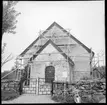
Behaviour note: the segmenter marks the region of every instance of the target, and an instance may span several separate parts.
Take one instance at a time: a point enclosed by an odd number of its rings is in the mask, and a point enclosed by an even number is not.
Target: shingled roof
[[[61,50],[50,38],[37,52],[30,58],[30,62],[31,61],[37,57],[40,53],[41,52],[42,52],[45,47],[50,44],[54,46],[53,47],[59,51],[59,53],[60,53],[65,57],[63,58],[68,59],[69,63],[73,66],[74,66],[74,62]]]
[[[76,38],[67,31],[65,29],[55,22],[53,22],[41,35],[28,46],[20,55],[20,56],[24,56],[25,53],[38,41],[40,37],[44,35],[46,32],[47,34],[47,31],[51,29],[54,25],[58,26],[62,31],[67,33],[67,35],[71,37],[73,39],[85,49],[87,50],[87,52],[91,53],[91,49],[90,49]],[[92,50],[92,56],[94,56],[94,52]]]

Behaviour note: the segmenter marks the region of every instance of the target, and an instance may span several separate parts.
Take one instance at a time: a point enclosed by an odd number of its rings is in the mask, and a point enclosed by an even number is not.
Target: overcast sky
[[[4,34],[2,42],[3,42],[7,43],[6,54],[12,53],[14,57],[14,58],[18,55],[36,39],[39,34],[39,31],[47,29],[54,21],[56,22],[65,29],[71,29],[71,34],[83,43],[88,47],[91,48],[92,46],[92,50],[96,53],[98,53],[102,51],[105,51],[105,27],[104,22],[105,24],[105,18],[104,1],[49,1],[51,2],[47,1],[43,2],[44,1],[19,1],[17,5],[16,6],[16,10],[22,13],[17,18],[18,21],[17,26],[18,27],[14,30],[18,33],[14,34]],[[2,70],[9,70],[14,64],[14,59],[2,67]]]

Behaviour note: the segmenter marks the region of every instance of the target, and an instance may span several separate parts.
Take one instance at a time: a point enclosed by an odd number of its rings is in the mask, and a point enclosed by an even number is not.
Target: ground
[[[24,94],[19,97],[11,101],[2,101],[2,104],[6,104],[7,102],[7,104],[16,103],[58,103],[52,100],[50,95],[42,95],[28,94]]]
[[[106,103],[106,98],[105,98],[103,99],[98,103]]]

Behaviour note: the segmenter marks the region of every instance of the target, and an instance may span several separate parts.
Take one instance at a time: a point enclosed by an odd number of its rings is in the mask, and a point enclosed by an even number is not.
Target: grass
[[[12,100],[18,97],[19,95],[19,93],[12,90],[8,91],[10,90],[3,90],[1,95],[2,101]]]

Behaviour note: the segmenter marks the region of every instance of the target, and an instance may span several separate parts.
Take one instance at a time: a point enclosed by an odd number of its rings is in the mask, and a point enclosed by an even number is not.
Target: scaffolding
[[[99,80],[103,79],[104,81],[105,77],[105,56],[104,51],[100,56],[100,53],[97,53],[93,59],[92,62],[92,66],[93,74],[92,72],[93,78],[93,79],[98,80],[99,78]]]
[[[69,63],[68,56],[69,58],[84,57],[90,57],[88,56],[81,55],[71,56],[70,53],[71,53],[70,46],[74,45],[75,44],[71,44],[70,41],[71,41],[70,36],[70,29],[68,29],[67,34],[67,36],[63,35],[58,37],[58,36],[56,37],[54,32],[54,35],[52,31],[50,37],[48,36],[43,35],[44,32],[48,32],[50,30],[41,31],[40,29],[39,34],[39,40],[37,40],[41,42],[39,42],[35,45],[32,46],[34,47],[38,50],[36,52],[50,39],[58,46],[61,48],[62,45],[65,49],[65,52],[63,49],[62,52],[57,52],[59,53],[54,52],[50,54],[54,54],[65,53],[67,55],[67,59],[63,59],[59,60],[55,61],[57,60],[51,60],[51,62],[59,62],[64,61],[68,62],[66,63],[67,65],[66,64],[67,68],[67,72],[68,71],[70,72],[67,74],[71,74],[71,71],[69,67]],[[19,80],[21,78],[18,78],[19,77],[21,77],[21,71],[23,71],[25,67],[25,66],[29,64],[29,65],[33,63],[33,58],[31,62],[30,60],[31,56],[36,55],[44,55],[48,54],[47,55],[51,53],[38,53],[32,52],[30,56],[29,54],[29,57],[26,57],[26,53],[23,57],[19,56],[17,57],[16,62],[17,67],[16,70],[18,70],[17,75],[18,76],[17,79]],[[58,44],[56,43],[57,41],[55,40],[64,39],[62,38],[67,38],[68,41],[62,44]],[[35,62],[50,62],[50,61],[45,60],[42,60],[38,61]],[[92,50],[91,48],[90,61],[88,62],[90,62],[92,61],[91,57],[92,59]],[[2,80],[3,78],[12,73],[12,72],[3,77],[2,76]],[[23,61],[25,61],[27,59],[28,60],[25,64]],[[92,69],[91,65],[90,64],[90,69]],[[71,80],[71,77],[68,79]],[[73,61],[75,62],[75,58]],[[80,62],[82,61],[77,61]],[[81,72],[83,72],[82,70]]]

